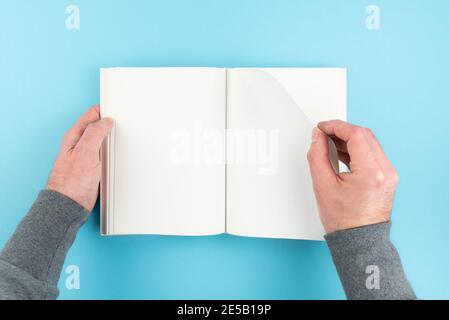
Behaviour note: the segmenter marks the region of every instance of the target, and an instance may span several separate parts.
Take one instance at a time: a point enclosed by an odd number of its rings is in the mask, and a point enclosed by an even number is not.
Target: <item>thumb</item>
[[[336,175],[331,163],[329,159],[329,149],[328,136],[319,129],[315,127],[312,132],[312,142],[309,150],[307,154],[308,161],[314,187],[323,186],[329,185],[335,181]]]
[[[80,147],[86,150],[89,150],[97,152],[100,148],[103,141],[110,132],[114,124],[113,120],[109,118],[105,118],[96,122],[95,122],[88,125],[83,134],[76,147],[74,148],[78,148]]]

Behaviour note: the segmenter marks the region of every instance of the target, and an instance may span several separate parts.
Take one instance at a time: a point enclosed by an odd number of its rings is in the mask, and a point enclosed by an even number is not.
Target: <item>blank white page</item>
[[[265,68],[263,69],[228,69],[227,94],[227,123],[229,131],[227,142],[228,159],[227,174],[227,232],[234,234],[247,236],[323,240],[324,231],[320,222],[315,200],[306,156],[311,140],[311,132],[315,122],[335,118],[346,119],[346,69]],[[244,156],[237,162],[234,155],[229,159],[229,153],[237,153],[235,145],[233,131],[249,129],[256,133],[247,132],[247,135],[257,139],[257,148],[252,150],[253,157],[251,161],[245,161]]]
[[[194,128],[198,127],[223,133],[225,126],[225,97],[226,73],[224,69],[208,68],[114,68],[101,70],[101,117],[112,117],[115,121],[114,135],[115,155],[115,169],[111,175],[113,210],[107,218],[111,220],[109,234],[155,234],[178,235],[205,235],[225,232],[225,167],[223,163],[203,164],[189,160],[189,154],[194,153]],[[184,151],[183,162],[173,157],[175,148],[179,148],[181,143]]]

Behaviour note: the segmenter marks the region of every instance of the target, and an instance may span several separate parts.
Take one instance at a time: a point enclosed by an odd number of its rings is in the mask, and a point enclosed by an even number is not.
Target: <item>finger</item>
[[[75,147],[75,150],[81,150],[98,154],[103,141],[107,136],[110,132],[113,126],[113,120],[110,118],[106,118],[89,124],[84,131],[84,133]]]
[[[345,152],[343,153],[348,153],[346,142],[335,136],[330,136],[330,138],[334,143],[338,151]]]
[[[83,134],[84,131],[90,123],[97,122],[100,118],[100,109],[99,105],[96,105],[87,110],[76,122],[71,129],[70,128],[64,137],[63,142],[63,148],[70,149],[74,148],[77,143]]]
[[[338,120],[333,120],[329,121],[321,122],[317,125],[324,133],[330,136],[334,136],[346,143],[346,148],[350,158],[350,165],[352,170],[371,168],[374,166],[378,165],[377,159],[372,151],[373,143],[372,139],[366,133],[368,129],[357,126]]]
[[[328,185],[334,182],[336,178],[336,175],[329,159],[329,150],[328,137],[319,129],[315,127],[312,134],[312,143],[307,155],[310,170],[314,186],[317,187],[317,186]]]

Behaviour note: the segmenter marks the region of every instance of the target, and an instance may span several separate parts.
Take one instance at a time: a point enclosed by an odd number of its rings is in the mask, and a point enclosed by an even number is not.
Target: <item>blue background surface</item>
[[[17,1],[2,1],[0,5],[0,173],[0,246],[4,244],[45,184],[63,134],[86,108],[99,101],[99,68],[113,66],[330,66],[348,67],[348,113],[350,121],[373,128],[401,177],[393,214],[393,239],[401,255],[408,276],[419,298],[449,298],[449,1],[330,1],[268,0],[126,1]],[[106,238],[99,237],[98,208],[81,231],[67,258],[66,265],[79,265],[81,273],[81,289],[66,290],[64,272],[59,287],[63,299],[120,298],[175,298],[326,299],[345,298],[325,242],[246,238],[230,236],[192,237],[137,236]],[[73,32],[65,28],[65,7],[74,3],[81,8],[81,29]],[[379,5],[381,12],[381,29],[374,31],[365,29],[365,7],[370,4]]]

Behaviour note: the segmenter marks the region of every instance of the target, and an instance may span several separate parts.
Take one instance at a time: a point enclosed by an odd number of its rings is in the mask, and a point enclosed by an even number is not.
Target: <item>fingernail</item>
[[[319,130],[317,127],[314,127],[312,131],[312,143],[315,143],[316,142],[318,138]]]
[[[113,124],[114,122],[115,121],[111,118],[108,117],[104,118],[101,120],[108,124]]]
[[[104,126],[106,126],[107,130],[112,130],[112,129],[114,125],[114,120],[111,118],[104,118],[100,121],[102,121]]]

